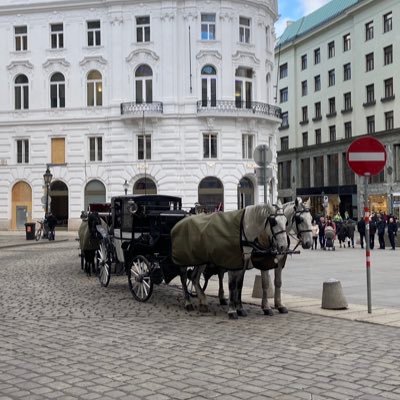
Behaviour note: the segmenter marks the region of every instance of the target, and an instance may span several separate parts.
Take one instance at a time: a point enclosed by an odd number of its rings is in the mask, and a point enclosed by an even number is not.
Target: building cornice
[[[33,69],[35,67],[27,60],[20,60],[16,61],[12,61],[7,67],[6,66],[7,70],[11,71],[15,68],[21,67],[29,69]]]

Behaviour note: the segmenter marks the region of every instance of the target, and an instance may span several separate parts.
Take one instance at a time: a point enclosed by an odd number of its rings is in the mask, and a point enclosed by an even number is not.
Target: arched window
[[[243,177],[240,181],[238,185],[238,208],[241,209],[254,204],[254,187],[252,182],[249,178],[245,177]]]
[[[133,193],[134,195],[157,194],[157,189],[156,185],[153,180],[152,180],[148,178],[141,178],[135,182],[133,189]]]
[[[222,182],[218,178],[214,177],[205,177],[200,183],[198,189],[198,201],[208,212],[223,211],[224,205],[224,190]]]
[[[65,79],[63,74],[58,72],[53,74],[50,80],[50,98],[51,108],[65,108]]]
[[[15,79],[15,83],[14,87],[15,91],[15,109],[18,110],[25,109],[29,109],[29,81],[26,75],[20,74]]]
[[[214,107],[216,106],[216,70],[212,65],[207,65],[202,68],[201,72],[202,94],[202,106],[205,107],[209,106]]]
[[[136,103],[152,103],[153,99],[152,79],[153,75],[151,68],[147,64],[142,64],[136,69],[135,76],[135,85]]]
[[[251,68],[237,67],[235,75],[235,99],[237,108],[251,108],[252,96],[252,87],[253,71]]]
[[[87,106],[102,106],[102,76],[100,72],[96,70],[93,70],[88,73],[87,78]]]
[[[89,204],[98,203],[105,203],[106,201],[106,189],[104,185],[101,181],[97,180],[93,180],[86,184],[84,196],[85,200],[84,209],[87,210]]]

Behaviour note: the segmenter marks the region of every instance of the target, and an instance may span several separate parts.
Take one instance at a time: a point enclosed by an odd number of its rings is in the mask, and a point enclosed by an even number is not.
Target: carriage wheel
[[[138,301],[142,302],[146,302],[151,296],[153,289],[153,283],[150,276],[151,266],[149,261],[143,256],[136,256],[133,260],[131,265],[127,272],[128,272],[128,279],[129,287],[134,298]]]
[[[197,297],[197,294],[196,289],[191,278],[194,270],[194,267],[189,267],[187,270],[187,286],[188,292],[191,297]],[[201,274],[199,284],[200,282],[200,287],[202,288],[203,292],[205,291],[208,284],[208,279],[205,278],[204,274]]]
[[[107,246],[105,242],[101,240],[98,251],[96,249],[96,261],[98,276],[100,283],[102,287],[107,287],[110,281],[111,271],[111,259],[108,251],[107,250]]]

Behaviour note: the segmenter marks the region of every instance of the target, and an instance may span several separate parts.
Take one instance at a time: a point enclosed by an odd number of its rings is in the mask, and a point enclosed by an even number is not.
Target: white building
[[[371,179],[369,201],[373,211],[394,212],[399,216],[400,196],[400,114],[399,110],[400,78],[398,67],[400,56],[400,2],[396,0],[333,0],[311,14],[289,25],[279,40],[275,50],[278,73],[278,85],[277,96],[283,120],[278,139],[279,187],[279,196],[286,200],[296,195],[312,197],[314,213],[323,213],[323,198],[328,197],[327,213],[333,215],[339,209],[343,215],[347,211],[355,217],[361,215],[363,200],[363,181],[351,171],[347,165],[345,152],[355,136],[371,134],[386,144],[388,159],[387,166],[381,174]]]
[[[155,193],[182,196],[184,208],[191,208],[197,200],[212,209],[231,210],[263,199],[254,175],[253,149],[256,145],[268,143],[275,152],[275,132],[280,123],[279,108],[273,106],[274,24],[277,18],[277,0],[211,0],[207,1],[181,0],[140,1],[86,0],[78,2],[55,0],[0,0],[0,71],[0,205],[0,230],[21,228],[25,222],[43,217],[46,189],[42,177],[48,167],[53,176],[49,189],[51,210],[68,229],[76,229],[81,211],[91,202],[105,202],[124,192],[124,182],[128,193]],[[270,183],[268,196],[276,198],[276,160],[272,164],[274,176]]]

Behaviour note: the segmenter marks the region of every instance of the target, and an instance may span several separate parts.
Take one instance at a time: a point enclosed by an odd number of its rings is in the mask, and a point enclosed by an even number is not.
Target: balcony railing
[[[262,115],[275,117],[277,118],[281,118],[281,110],[279,107],[265,103],[257,102],[246,101],[216,100],[210,100],[206,101],[197,101],[197,112],[200,113],[204,112],[207,113],[229,113],[252,114]]]
[[[125,103],[121,103],[121,115],[136,115],[141,116],[143,113],[148,114],[163,114],[163,102],[142,103],[130,102]]]

